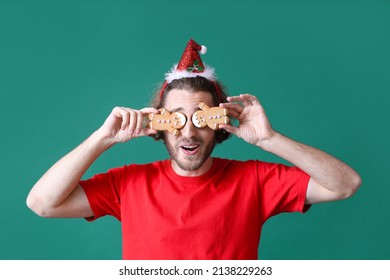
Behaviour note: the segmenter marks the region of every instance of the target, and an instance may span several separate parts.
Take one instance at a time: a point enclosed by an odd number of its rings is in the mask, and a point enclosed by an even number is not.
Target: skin
[[[305,171],[310,177],[306,197],[305,204],[312,204],[343,199],[350,197],[357,191],[361,184],[361,178],[353,169],[341,161],[332,156],[317,149],[293,140],[275,131],[272,127],[261,104],[255,96],[248,94],[241,94],[240,96],[228,97],[229,103],[221,104],[219,106],[229,109],[229,114],[239,120],[240,124],[237,128],[229,125],[222,125],[220,127],[234,134],[247,142],[276,155],[286,160]]]
[[[174,170],[178,175],[185,176],[198,176],[207,172],[212,164],[211,152],[213,151],[215,144],[215,133],[211,128],[207,127],[200,129],[194,126],[190,120],[193,113],[199,110],[198,103],[203,102],[212,107],[212,99],[210,94],[206,92],[198,92],[194,94],[185,90],[179,90],[175,89],[169,92],[169,96],[164,105],[167,110],[171,112],[179,111],[185,114],[187,118],[186,124],[180,131],[180,135],[177,137],[169,133],[165,133],[164,140],[171,158],[171,164]],[[182,147],[185,146],[196,147],[192,155],[188,155]]]
[[[27,197],[27,206],[42,217],[87,217],[94,216],[85,194],[79,183],[82,176],[96,159],[105,151],[117,143],[130,141],[134,138],[153,135],[158,131],[142,127],[144,118],[150,113],[159,113],[156,108],[145,108],[138,110],[121,107],[115,107],[102,126],[81,144],[53,165],[40,179],[34,186]],[[242,94],[238,96],[229,97],[227,103],[221,103],[220,106],[228,109],[230,116],[239,120],[238,128],[227,124],[219,126],[243,140],[264,150],[275,154],[297,166],[310,175],[309,183],[306,197],[306,203],[311,204],[342,199],[349,197],[356,192],[361,183],[360,176],[350,167],[336,158],[317,149],[295,141],[279,133],[273,129],[261,104],[255,96],[248,94]],[[215,141],[215,135],[213,130],[209,128],[199,129],[193,126],[191,121],[187,121],[186,125],[181,131],[181,135],[177,137],[170,134],[165,134],[165,142],[172,159],[171,164],[176,173],[183,176],[198,176],[207,172],[212,164],[211,154]],[[168,93],[164,106],[169,110],[183,112],[190,120],[192,115],[198,108],[198,103],[203,100],[207,105],[212,106],[210,93],[204,92],[189,92],[185,90],[173,90]],[[184,150],[183,145],[194,150],[190,152]]]

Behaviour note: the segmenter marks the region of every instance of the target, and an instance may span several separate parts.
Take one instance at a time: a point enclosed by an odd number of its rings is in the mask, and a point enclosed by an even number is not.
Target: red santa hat
[[[173,66],[169,72],[165,74],[165,81],[160,92],[160,96],[161,98],[165,89],[169,83],[176,79],[186,78],[190,78],[200,76],[214,82],[216,90],[220,97],[220,90],[216,82],[215,69],[203,63],[201,59],[199,53],[204,55],[207,51],[206,46],[200,45],[190,38],[179,62]]]
[[[214,68],[208,66],[203,63],[199,54],[204,54],[208,51],[206,47],[197,43],[191,38],[188,43],[178,64],[175,64],[169,72],[165,74],[166,78],[165,77],[166,83],[170,83],[172,80],[190,77],[195,77],[200,76],[212,81],[216,81]]]

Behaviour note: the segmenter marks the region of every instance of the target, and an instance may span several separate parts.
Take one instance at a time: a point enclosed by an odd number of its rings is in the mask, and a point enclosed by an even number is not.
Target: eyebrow
[[[180,107],[176,108],[169,110],[171,112],[175,112],[182,111],[185,109],[183,107]]]

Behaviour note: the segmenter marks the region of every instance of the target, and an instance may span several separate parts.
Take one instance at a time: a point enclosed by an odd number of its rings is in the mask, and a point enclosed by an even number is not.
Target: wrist
[[[101,130],[102,129],[99,129],[93,133],[90,137],[89,140],[90,140],[90,144],[98,151],[103,152],[111,147],[115,144],[115,141],[110,137],[104,134]]]
[[[273,152],[275,149],[278,142],[282,135],[279,133],[275,131],[271,131],[268,136],[259,141],[256,145],[257,146],[262,149],[268,152]]]

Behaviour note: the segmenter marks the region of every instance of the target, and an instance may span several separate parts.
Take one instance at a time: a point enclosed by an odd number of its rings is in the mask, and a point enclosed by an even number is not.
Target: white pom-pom
[[[207,51],[207,47],[203,45],[202,44],[200,52],[202,55],[206,53]]]

